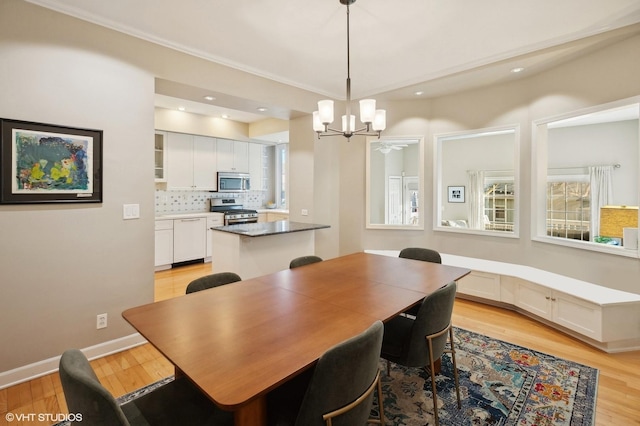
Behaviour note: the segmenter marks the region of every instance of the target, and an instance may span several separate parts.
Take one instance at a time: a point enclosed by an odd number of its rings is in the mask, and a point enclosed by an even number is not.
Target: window
[[[278,208],[287,208],[288,177],[288,144],[280,144],[275,147],[276,157],[275,189],[276,195],[275,193],[276,204]]]
[[[534,122],[532,180],[535,188],[532,192],[532,203],[533,239],[537,241],[628,257],[638,257],[637,236],[640,160],[639,126],[640,98],[636,97],[540,120]],[[629,220],[621,221],[620,215],[629,216]]]
[[[518,226],[519,220],[518,203],[519,193],[518,172],[519,154],[519,127],[512,125],[435,135],[437,165],[434,175],[435,187],[434,229],[439,231],[480,234],[512,238],[517,238],[519,234]],[[463,202],[451,202],[447,196],[450,186],[465,187],[465,197]]]
[[[515,191],[513,181],[504,181],[492,182],[492,179],[485,179],[484,194],[484,230],[509,231],[513,231],[515,219],[515,206],[514,197]]]
[[[590,185],[588,181],[559,181],[555,182],[548,182],[547,187],[547,212],[546,227],[548,236],[586,241],[590,241]]]

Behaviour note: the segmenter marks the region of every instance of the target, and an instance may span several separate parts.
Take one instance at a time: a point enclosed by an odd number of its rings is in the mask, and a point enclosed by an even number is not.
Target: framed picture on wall
[[[463,186],[448,186],[448,202],[453,203],[464,203],[465,201],[465,187]]]
[[[0,118],[0,204],[63,203],[102,203],[102,130],[81,129],[55,125]]]

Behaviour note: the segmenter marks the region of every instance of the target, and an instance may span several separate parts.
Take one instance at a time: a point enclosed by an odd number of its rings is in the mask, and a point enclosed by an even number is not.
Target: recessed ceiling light
[[[180,111],[184,111],[187,109],[183,106],[179,106],[178,109]]]
[[[212,101],[216,99],[215,97],[211,96],[204,96],[204,99],[208,101]]]
[[[225,119],[228,119],[229,117],[229,115],[227,114],[222,114],[222,115],[221,117]]]
[[[512,71],[510,72],[515,73],[519,73],[525,70],[524,69],[523,67],[516,67],[510,70]]]
[[[258,107],[257,110],[261,112],[263,112],[267,111],[267,108],[263,107]]]
[[[424,92],[422,91],[417,91],[413,93],[417,96],[420,96],[424,94]]]

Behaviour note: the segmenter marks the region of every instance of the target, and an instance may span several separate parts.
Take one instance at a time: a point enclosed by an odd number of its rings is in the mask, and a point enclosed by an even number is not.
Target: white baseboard
[[[0,372],[0,389],[2,389],[55,372],[58,368],[60,356],[57,356],[4,372]],[[138,332],[131,335],[109,341],[82,349],[82,350],[89,360],[99,358],[131,348],[146,343],[146,341]]]

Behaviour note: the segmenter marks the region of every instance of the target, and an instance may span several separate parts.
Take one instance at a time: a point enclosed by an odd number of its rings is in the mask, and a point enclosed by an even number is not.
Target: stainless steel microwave
[[[243,192],[251,190],[250,183],[250,175],[247,173],[225,172],[217,172],[217,188],[218,192]]]

